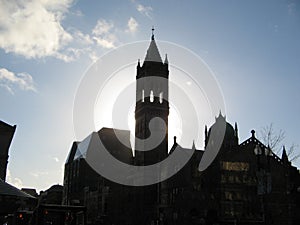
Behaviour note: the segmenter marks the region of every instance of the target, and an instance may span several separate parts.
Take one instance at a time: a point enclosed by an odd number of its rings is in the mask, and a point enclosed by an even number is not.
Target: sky
[[[112,50],[133,42],[150,40],[152,26],[155,26],[155,40],[171,42],[189,49],[206,63],[213,73],[222,91],[226,108],[226,120],[232,124],[238,123],[240,143],[250,137],[250,132],[253,128],[258,136],[262,128],[272,123],[276,131],[283,130],[286,136],[283,143],[288,147],[294,144],[299,145],[300,110],[299,92],[300,88],[300,2],[295,0],[237,1],[150,1],[126,0],[122,1],[70,0],[33,0],[29,1],[15,0],[1,0],[0,5],[0,120],[18,126],[10,148],[7,182],[19,187],[29,187],[44,190],[55,184],[62,184],[64,164],[73,141],[79,138],[74,136],[73,125],[73,104],[77,89],[83,77],[93,63]],[[203,148],[203,141],[198,141],[195,146],[199,149]],[[300,168],[300,161],[293,163]],[[134,70],[131,79],[136,79]],[[143,59],[144,55],[136,57]],[[300,146],[296,150],[300,153]]]

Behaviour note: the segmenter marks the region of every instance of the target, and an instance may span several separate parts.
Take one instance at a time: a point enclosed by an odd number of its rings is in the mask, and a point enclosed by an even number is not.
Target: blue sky
[[[64,163],[73,140],[72,111],[74,97],[82,76],[91,64],[105,53],[126,43],[150,39],[152,25],[155,26],[156,39],[173,42],[190,49],[204,60],[214,73],[222,90],[225,101],[227,120],[232,124],[236,121],[239,127],[240,142],[250,137],[250,130],[255,129],[258,134],[262,127],[273,123],[276,130],[284,130],[286,134],[284,142],[288,146],[294,143],[299,145],[300,109],[299,93],[300,84],[300,2],[291,0],[273,1],[127,1],[90,1],[54,0],[11,1],[5,0],[0,2],[0,100],[1,104],[0,119],[10,124],[17,124],[17,130],[10,149],[8,182],[20,187],[32,187],[43,190],[54,184],[62,184]],[[198,148],[202,148],[202,143],[196,143]],[[300,163],[295,163],[300,168]]]

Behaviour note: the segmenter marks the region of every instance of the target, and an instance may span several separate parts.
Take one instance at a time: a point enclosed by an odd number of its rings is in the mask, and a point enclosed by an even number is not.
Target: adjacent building
[[[16,128],[16,125],[12,126],[2,121],[0,121],[0,180],[1,178],[4,182],[6,179],[6,174],[8,161],[9,155],[9,148],[11,144]]]

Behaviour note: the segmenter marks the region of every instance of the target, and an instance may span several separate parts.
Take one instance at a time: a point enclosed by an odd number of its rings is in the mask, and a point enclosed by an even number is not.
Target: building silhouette
[[[0,180],[1,178],[4,182],[6,179],[6,174],[8,161],[9,155],[9,148],[16,129],[16,125],[12,126],[2,121],[0,121]]]
[[[63,192],[63,186],[59,185],[54,185],[45,191],[41,191],[40,195],[37,194],[35,189],[29,188],[23,188],[21,190],[5,182],[6,173],[8,161],[8,157],[9,149],[16,127],[0,121],[0,169],[1,174],[0,181],[0,224],[15,225],[32,225],[51,224],[55,225],[68,224],[84,225],[86,216],[86,207],[82,206],[65,206],[61,205]]]
[[[28,217],[27,212],[32,211],[36,203],[36,196],[30,194],[35,193],[35,189],[25,189],[21,190],[5,182],[6,177],[8,160],[9,156],[9,148],[16,129],[16,125],[12,126],[0,120],[0,224],[28,224],[31,214]],[[21,221],[23,223],[17,223]]]
[[[234,128],[220,112],[215,122],[209,129],[205,126],[205,146],[203,150],[197,149],[194,143],[192,149],[187,149],[180,146],[175,137],[170,151],[168,151],[168,130],[161,127],[159,122],[153,126],[155,132],[162,132],[164,137],[160,144],[150,151],[139,151],[139,147],[148,148],[144,145],[135,146],[135,155],[130,147],[130,135],[129,131],[110,128],[103,128],[97,132],[92,133],[82,141],[73,143],[65,165],[63,200],[63,204],[76,206],[83,205],[87,207],[87,224],[134,224],[138,225],[171,224],[244,224],[298,224],[300,212],[300,175],[296,167],[292,166],[284,149],[281,157],[279,157],[257,139],[253,130],[247,140],[239,143],[237,123]],[[156,116],[168,126],[169,105],[168,99],[168,84],[169,74],[167,57],[162,61],[153,33],[143,64],[139,61],[137,66],[136,83],[135,134],[136,138],[144,140],[150,136],[150,121]],[[165,159],[178,147],[181,151],[196,150],[188,163],[173,176],[167,180],[156,184],[140,187],[128,186],[115,183],[98,174],[86,161],[86,153],[94,148],[93,142],[94,138],[100,138],[104,145],[106,151],[122,162],[133,165],[141,166],[150,165]],[[198,165],[213,139],[211,135],[213,129],[217,129],[220,124],[225,124],[225,135],[219,152],[210,166],[202,172],[198,172]],[[157,83],[155,77],[162,81]],[[118,140],[121,136],[123,143]]]

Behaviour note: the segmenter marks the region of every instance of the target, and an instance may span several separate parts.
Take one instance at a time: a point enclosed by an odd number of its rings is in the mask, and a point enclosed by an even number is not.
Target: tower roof
[[[146,56],[144,61],[146,61],[161,62],[162,64],[162,60],[157,46],[154,38],[154,34],[152,33],[151,40],[150,45],[147,51]],[[154,29],[152,29],[152,32],[153,32]]]
[[[288,158],[287,153],[285,147],[286,146],[283,146],[282,157],[281,158],[284,162],[288,162],[289,161]]]

